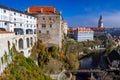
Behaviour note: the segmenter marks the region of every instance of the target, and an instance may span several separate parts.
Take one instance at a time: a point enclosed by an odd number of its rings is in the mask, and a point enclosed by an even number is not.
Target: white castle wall
[[[10,43],[10,49],[12,47],[12,43],[14,43],[12,39],[13,39],[14,35],[15,34],[0,34],[0,73],[2,73],[5,69],[7,66],[8,63],[10,63],[11,63],[12,60],[11,60],[10,56],[8,56],[8,62],[7,64],[6,60],[5,62],[5,57],[4,56],[6,51],[7,55],[9,55],[9,54],[8,45],[8,40]],[[2,57],[4,59],[2,64]]]

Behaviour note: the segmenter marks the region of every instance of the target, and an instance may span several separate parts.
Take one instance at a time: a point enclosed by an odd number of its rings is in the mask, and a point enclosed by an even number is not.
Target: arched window
[[[23,38],[19,39],[19,49],[23,49],[23,39],[21,39]]]
[[[30,38],[31,42],[32,43],[30,43],[32,47],[33,45],[33,38],[32,37]]]
[[[28,49],[30,47],[29,42],[29,38],[27,38],[26,40],[27,46]]]
[[[24,52],[23,51],[19,52],[22,53],[24,56]]]

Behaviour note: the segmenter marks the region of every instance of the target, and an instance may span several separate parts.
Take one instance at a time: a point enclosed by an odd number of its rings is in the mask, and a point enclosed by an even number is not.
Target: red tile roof
[[[0,31],[0,34],[14,34],[15,32],[4,31]]]
[[[31,14],[59,14],[59,12],[54,8],[56,7],[50,6],[30,6],[28,9],[28,13]]]
[[[76,31],[74,30],[81,31],[93,31],[93,30],[89,28],[85,28],[81,27],[82,28],[69,28],[66,30],[71,31]]]
[[[106,29],[104,28],[100,28],[96,27],[94,28],[90,28],[94,31],[106,31]]]
[[[81,31],[94,31],[92,29],[88,28],[79,28],[76,30]]]
[[[77,30],[77,28],[67,28],[67,31],[73,31]]]

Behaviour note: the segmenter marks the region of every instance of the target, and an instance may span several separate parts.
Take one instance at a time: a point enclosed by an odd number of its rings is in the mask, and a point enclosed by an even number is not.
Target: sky
[[[0,5],[6,6],[12,8],[22,11],[24,11],[26,9],[30,6],[52,6],[56,7],[57,10],[62,12],[62,15],[64,19],[65,19],[68,24],[69,27],[97,27],[99,16],[102,15],[103,17],[104,28],[105,27],[120,27],[120,0],[0,0]]]

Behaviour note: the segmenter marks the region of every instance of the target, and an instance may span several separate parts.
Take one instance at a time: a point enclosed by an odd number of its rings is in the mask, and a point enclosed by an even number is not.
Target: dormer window
[[[6,13],[6,10],[4,10],[4,13]]]

